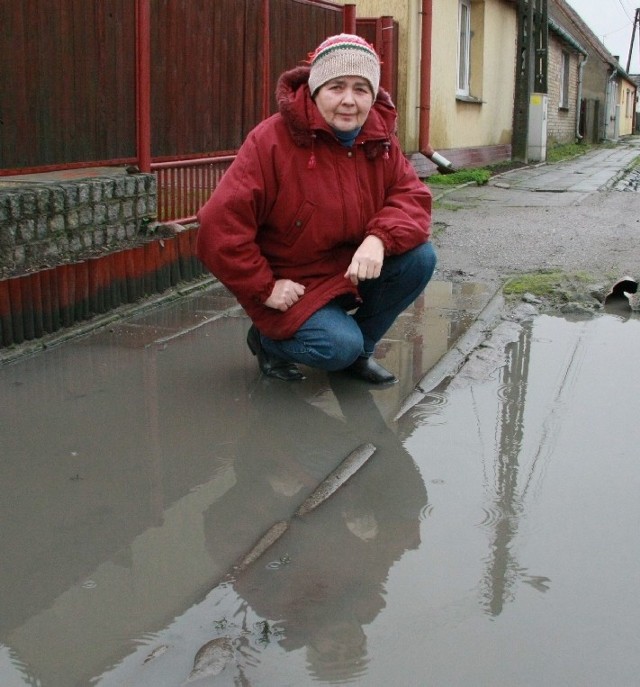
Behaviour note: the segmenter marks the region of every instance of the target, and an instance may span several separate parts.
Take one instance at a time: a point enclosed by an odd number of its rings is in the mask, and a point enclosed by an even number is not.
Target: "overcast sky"
[[[636,8],[640,7],[640,0],[567,0],[567,1],[603,43],[612,55],[618,55],[621,66],[626,69]],[[640,39],[637,26],[631,60],[630,73],[640,73]]]

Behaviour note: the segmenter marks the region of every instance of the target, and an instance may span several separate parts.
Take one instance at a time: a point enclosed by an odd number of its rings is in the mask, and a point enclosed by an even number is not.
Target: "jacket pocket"
[[[289,246],[293,245],[298,239],[304,231],[315,211],[315,205],[306,199],[300,206],[294,216],[289,226],[283,231],[282,238],[282,242]]]

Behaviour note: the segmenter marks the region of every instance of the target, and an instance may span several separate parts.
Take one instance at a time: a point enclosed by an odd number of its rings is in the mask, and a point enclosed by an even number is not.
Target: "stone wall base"
[[[120,249],[136,242],[149,224],[155,220],[157,212],[157,188],[155,174],[128,174],[123,170],[113,170],[99,176],[70,180],[56,179],[54,175],[27,175],[23,177],[0,178],[0,277],[6,277],[90,257],[89,256]]]
[[[6,347],[39,338],[129,303],[160,293],[180,283],[200,278],[207,271],[196,257],[195,248],[197,227],[190,227],[177,232],[174,236],[163,238],[151,238],[135,246],[7,278],[0,279],[0,347]]]

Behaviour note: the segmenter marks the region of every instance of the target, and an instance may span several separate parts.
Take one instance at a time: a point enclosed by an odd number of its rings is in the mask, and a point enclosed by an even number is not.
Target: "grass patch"
[[[468,183],[475,183],[479,185],[485,185],[492,176],[528,166],[525,162],[514,160],[503,160],[480,168],[464,169],[448,174],[435,173],[422,180],[430,186],[456,186]],[[616,143],[604,142],[599,144],[577,143],[563,144],[548,147],[545,162],[550,163],[556,163],[582,155],[594,149],[615,147]],[[636,168],[640,166],[640,155],[631,163],[630,168]]]
[[[442,233],[449,226],[447,223],[439,221],[434,221],[431,226],[432,237],[435,237]]]
[[[546,162],[551,163],[558,162],[584,154],[593,148],[590,144],[576,143],[558,145],[551,147],[547,150]]]
[[[567,273],[560,271],[542,271],[510,277],[504,284],[503,289],[504,295],[519,296],[528,293],[544,298],[557,297],[568,299],[571,293],[576,292],[576,287],[583,286],[591,280],[590,274],[582,273]]]
[[[527,164],[521,161],[510,159],[492,163],[487,165],[487,167],[493,176],[504,173],[505,172],[517,170],[528,166]]]
[[[490,170],[483,168],[462,170],[449,174],[434,174],[426,178],[425,181],[428,185],[445,186],[456,186],[471,182],[480,185],[485,185],[492,175]]]

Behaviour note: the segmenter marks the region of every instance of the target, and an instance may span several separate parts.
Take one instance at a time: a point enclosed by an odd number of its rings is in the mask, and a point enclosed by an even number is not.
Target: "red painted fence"
[[[235,156],[229,155],[210,158],[206,158],[160,163],[152,163],[151,167],[157,178],[158,198],[158,216],[161,221],[171,220],[180,223],[187,223],[193,221],[198,210],[206,201]]]
[[[159,221],[193,221],[198,205],[214,188],[203,189],[204,179],[216,181],[247,134],[262,119],[276,109],[274,87],[279,74],[302,61],[325,36],[354,28],[377,47],[383,58],[382,84],[395,96],[397,32],[390,17],[356,20],[355,5],[340,5],[324,0],[47,0],[0,0],[0,92],[13,96],[0,99],[0,176],[99,165],[137,164],[141,171],[154,171],[158,177]]]
[[[139,164],[146,171],[145,151],[154,162],[226,154],[237,149],[249,131],[276,106],[272,92],[278,75],[304,58],[323,38],[342,30],[344,7],[325,1],[293,0],[83,0],[0,0],[0,122],[0,175],[103,164]]]
[[[6,347],[42,337],[109,311],[120,306],[160,293],[179,283],[201,278],[205,270],[195,254],[196,228],[180,230],[175,236],[151,239],[138,246],[0,281],[0,347]]]

